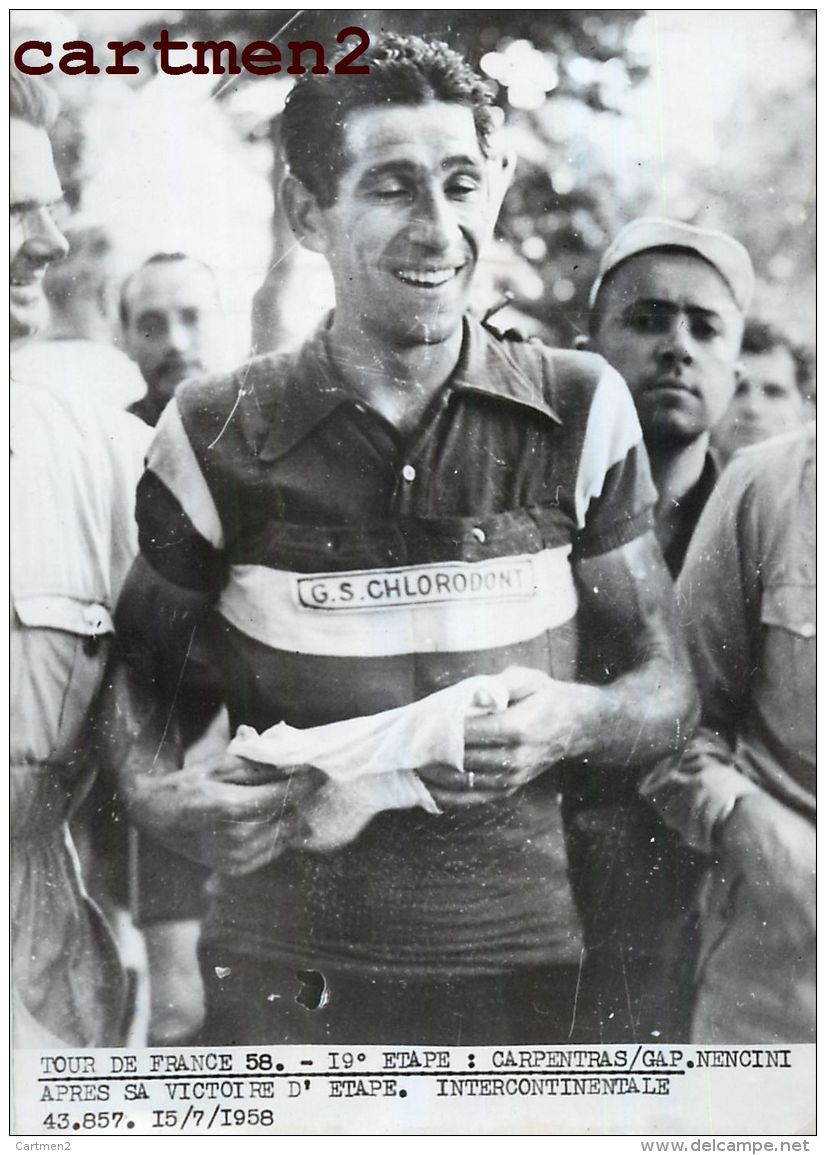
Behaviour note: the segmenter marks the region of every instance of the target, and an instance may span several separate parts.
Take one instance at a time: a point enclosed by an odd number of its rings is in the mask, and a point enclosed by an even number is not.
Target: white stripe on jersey
[[[528,641],[572,619],[579,604],[568,558],[570,545],[535,553],[501,557],[478,562],[455,561],[431,564],[333,573],[302,574],[255,565],[234,565],[217,607],[222,616],[239,631],[271,647],[296,653],[344,657],[373,657],[421,653],[479,651]]]
[[[147,465],[177,499],[196,530],[217,550],[224,546],[223,529],[218,512],[183,425],[177,403],[174,397],[164,411],[149,450]]]
[[[598,384],[589,411],[575,489],[575,505],[578,529],[584,528],[588,506],[592,499],[601,496],[608,471],[626,458],[631,449],[642,443],[642,433],[632,398],[622,377],[607,364]]]

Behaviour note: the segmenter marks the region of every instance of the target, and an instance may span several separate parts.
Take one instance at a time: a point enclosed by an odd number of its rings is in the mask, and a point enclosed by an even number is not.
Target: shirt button
[[[809,638],[816,635],[816,627],[814,623],[810,622],[804,622],[800,628],[801,636]]]
[[[411,483],[416,477],[416,470],[414,466],[408,463],[404,465],[401,472],[404,480]]]
[[[480,527],[473,527],[471,531],[472,535],[478,542],[483,543],[486,541],[486,534],[484,530]]]

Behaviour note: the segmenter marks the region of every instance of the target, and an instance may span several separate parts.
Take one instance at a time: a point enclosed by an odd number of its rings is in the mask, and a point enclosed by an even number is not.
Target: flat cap
[[[741,243],[725,233],[704,229],[667,219],[648,217],[636,219],[623,228],[606,250],[601,260],[598,273],[591,289],[590,304],[592,309],[606,276],[622,262],[642,252],[665,247],[676,247],[692,251],[712,265],[726,282],[739,309],[745,314],[750,304],[754,288],[754,274],[750,257]]]

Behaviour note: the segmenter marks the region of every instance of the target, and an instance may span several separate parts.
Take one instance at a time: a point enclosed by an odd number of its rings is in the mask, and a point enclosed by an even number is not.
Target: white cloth
[[[240,726],[228,752],[251,761],[284,768],[316,767],[326,773],[327,781],[315,795],[308,811],[303,815],[311,834],[304,844],[315,850],[330,849],[351,842],[375,815],[382,811],[420,806],[433,815],[441,811],[415,770],[436,763],[463,770],[465,717],[504,710],[508,703],[508,691],[498,677],[478,676],[463,681],[403,707],[303,730],[281,723],[259,735],[252,727]]]

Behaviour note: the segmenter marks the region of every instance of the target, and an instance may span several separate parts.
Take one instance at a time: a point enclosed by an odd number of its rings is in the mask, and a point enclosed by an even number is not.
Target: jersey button
[[[416,470],[414,466],[408,463],[404,465],[401,472],[404,480],[411,483],[416,477]]]

